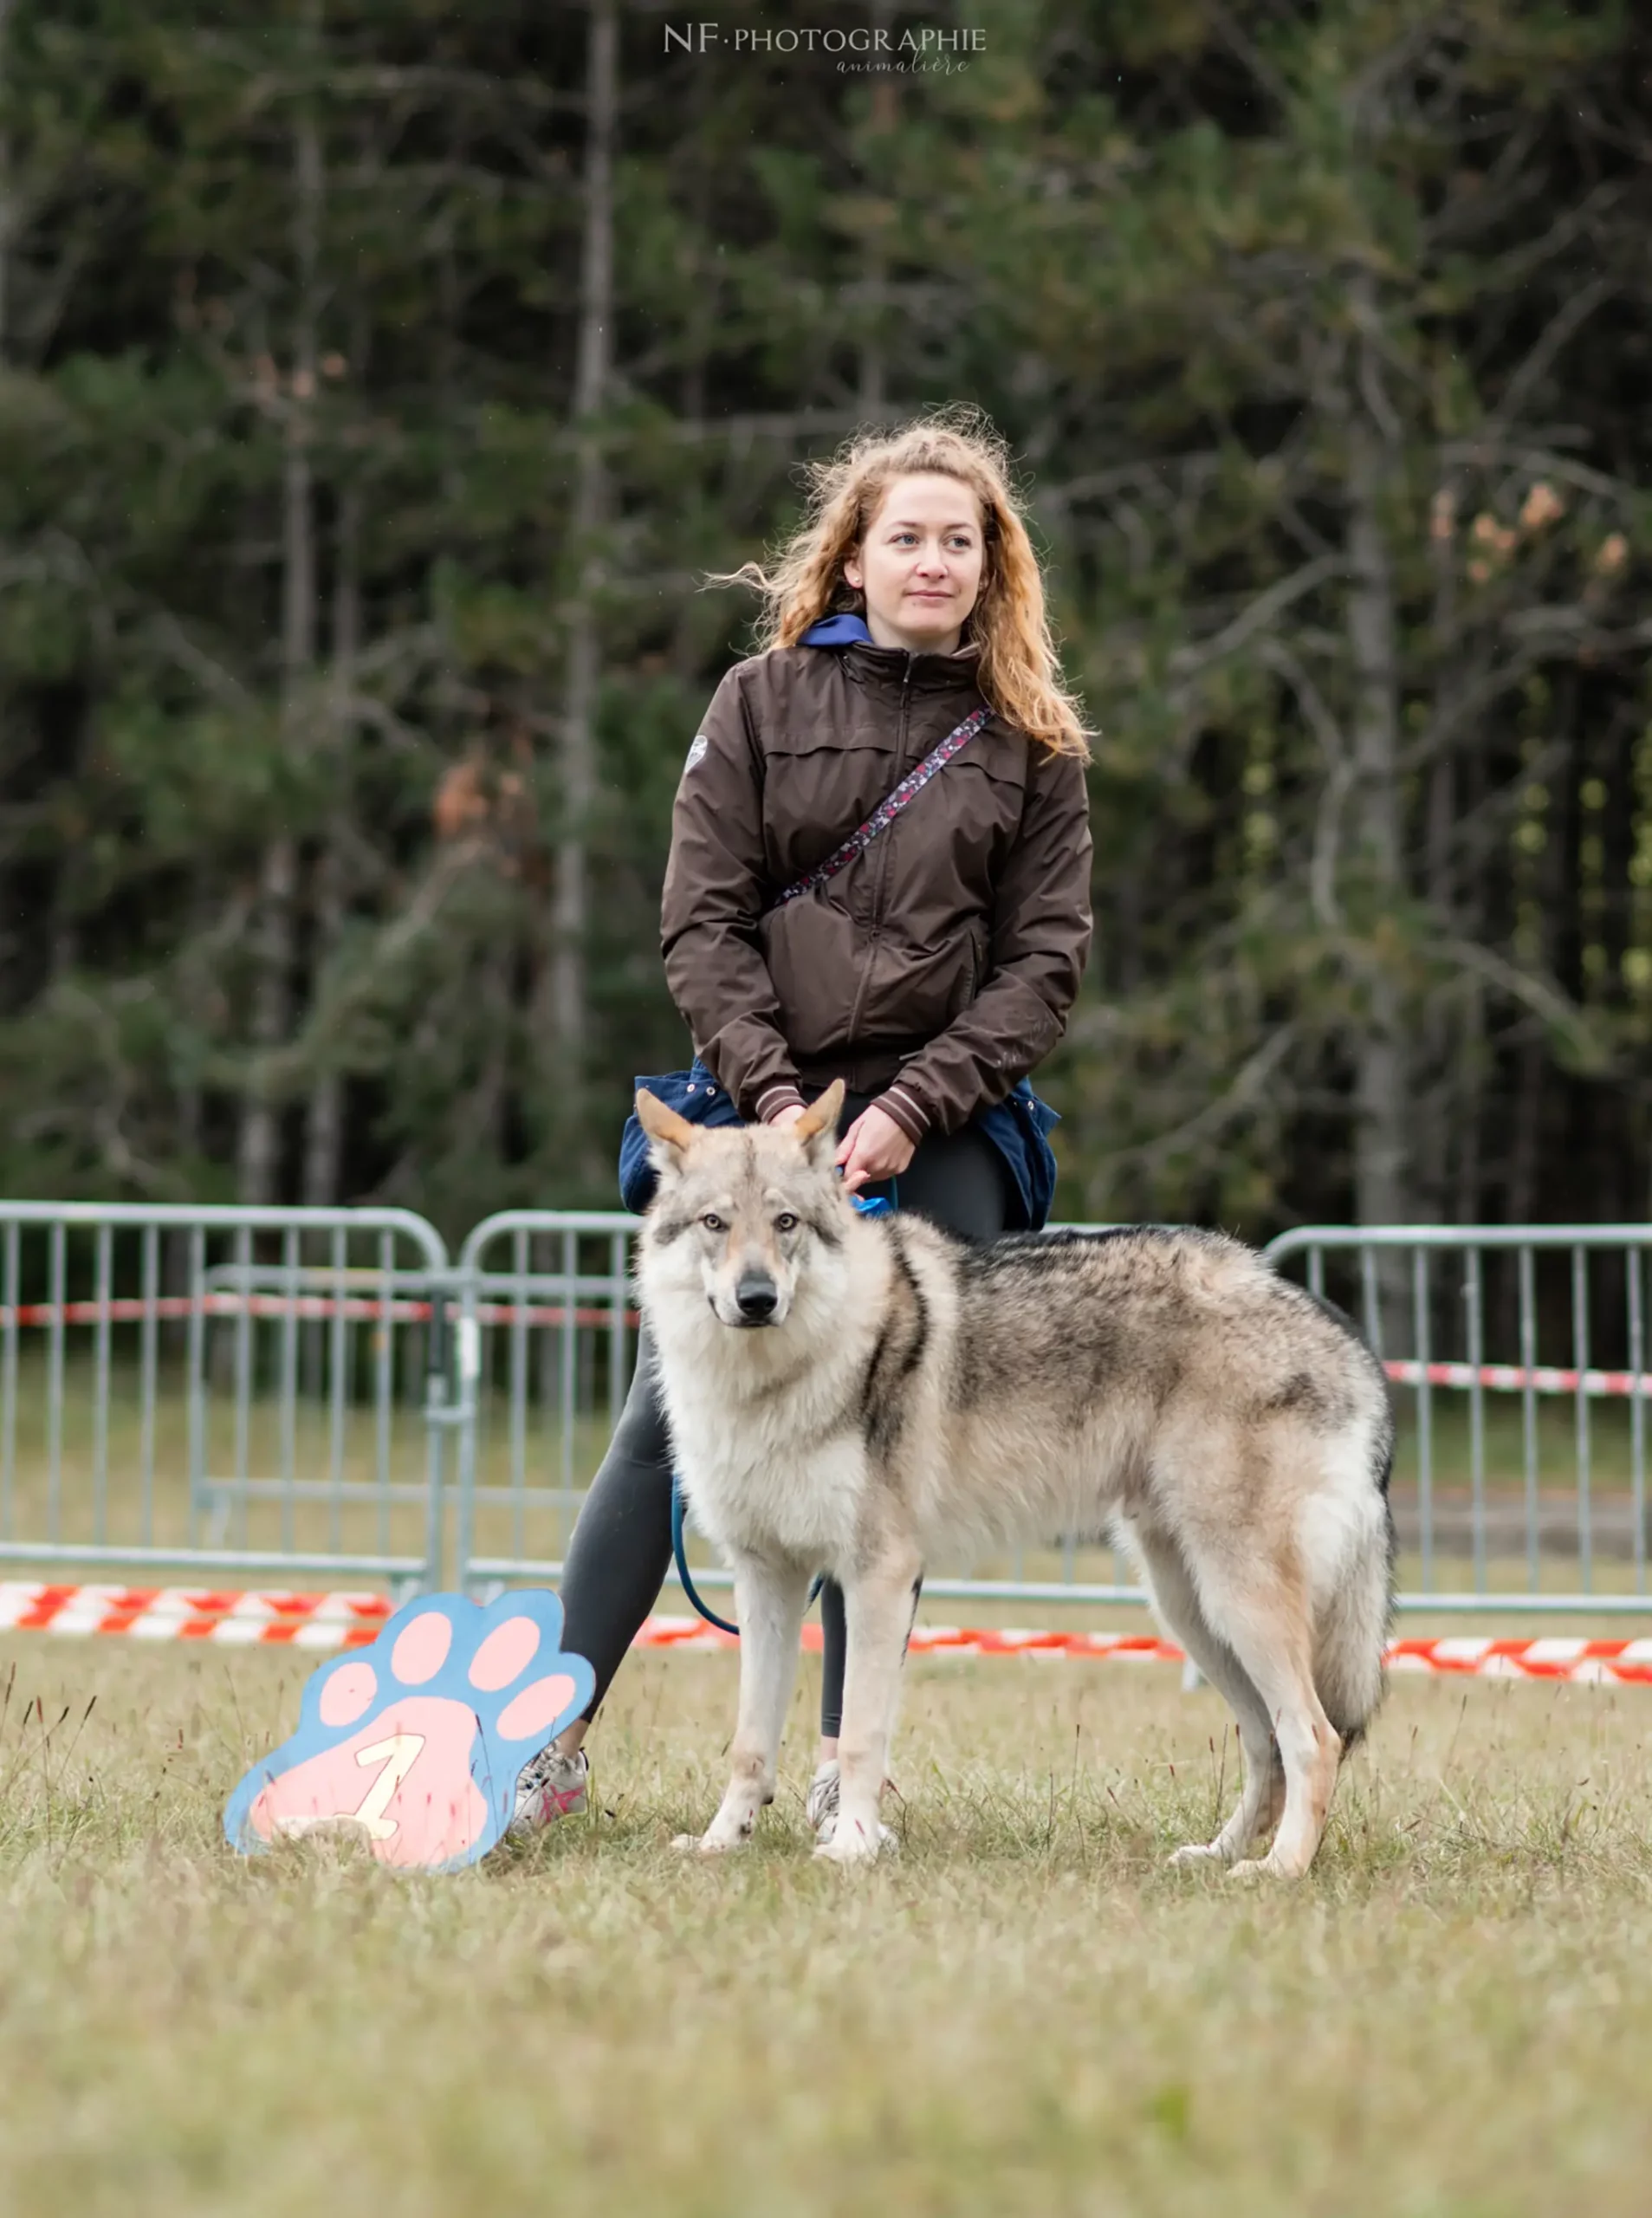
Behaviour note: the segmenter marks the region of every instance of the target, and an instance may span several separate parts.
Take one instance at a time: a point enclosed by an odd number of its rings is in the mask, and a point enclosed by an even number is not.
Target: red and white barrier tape
[[[1454,1636],[1437,1638],[1403,1638],[1390,1643],[1386,1659],[1390,1670],[1593,1683],[1652,1684],[1652,1638],[1592,1639],[1559,1635],[1532,1638],[1498,1638],[1476,1636]]]
[[[1468,1389],[1478,1384],[1484,1390],[1510,1392],[1524,1391],[1527,1386],[1539,1394],[1572,1396],[1581,1391],[1586,1398],[1652,1398],[1652,1373],[1557,1367],[1432,1362],[1426,1365],[1412,1359],[1386,1361],[1383,1367],[1390,1381],[1412,1387],[1424,1383],[1445,1388]]]
[[[411,1323],[428,1320],[433,1309],[430,1300],[349,1295],[212,1293],[201,1295],[39,1302],[0,1308],[0,1329],[185,1320],[194,1313],[221,1319],[327,1320],[341,1314],[347,1321]],[[1419,1361],[1407,1359],[1386,1361],[1383,1368],[1395,1384],[1518,1393],[1528,1388],[1538,1394],[1652,1399],[1652,1372]],[[474,1313],[479,1325],[552,1326],[567,1325],[613,1326],[616,1313],[611,1307],[491,1301],[478,1303]],[[629,1307],[618,1313],[624,1326],[636,1328],[640,1313]],[[458,1306],[450,1304],[450,1314],[458,1322]]]
[[[308,1593],[0,1582],[0,1630],[36,1630],[68,1635],[119,1632],[140,1640],[193,1640],[229,1646],[282,1645],[318,1652],[367,1644],[375,1638],[394,1607],[384,1596],[364,1592]],[[1595,1639],[1572,1637],[1500,1638],[1473,1635],[1396,1639],[1389,1645],[1388,1662],[1392,1671],[1652,1685],[1652,1638]],[[913,1631],[910,1650],[922,1655],[1182,1663],[1182,1651],[1154,1634],[955,1628],[919,1624]],[[696,1618],[653,1618],[645,1623],[635,1645],[698,1653],[734,1649],[735,1641]],[[813,1623],[804,1628],[805,1648],[818,1652],[821,1629]]]
[[[370,1592],[300,1593],[288,1592],[129,1587],[109,1585],[62,1585],[31,1582],[0,1582],[0,1630],[39,1630],[63,1634],[121,1633],[143,1640],[209,1640],[224,1645],[285,1644],[317,1651],[363,1644],[373,1640],[395,1606],[385,1596]]]
[[[1452,1675],[1652,1684],[1652,1638],[1453,1637],[1403,1638],[1390,1643],[1386,1659],[1391,1670]],[[918,1625],[910,1643],[912,1653],[969,1657],[1019,1657],[1182,1664],[1186,1659],[1178,1646],[1152,1634],[954,1628]],[[732,1638],[696,1619],[649,1619],[637,1644],[706,1652],[738,1646]],[[804,1647],[817,1651],[820,1646],[820,1628],[811,1623],[804,1627]]]
[[[426,1321],[433,1312],[429,1299],[302,1294],[210,1293],[197,1296],[126,1297],[22,1304],[12,1309],[0,1303],[0,1331],[10,1326],[28,1328],[164,1321],[182,1321],[197,1313],[211,1318],[318,1321],[340,1315],[349,1321],[410,1323]],[[481,1301],[474,1312],[480,1324],[574,1325],[612,1326],[615,1313],[608,1307]],[[634,1329],[640,1320],[637,1309],[621,1311],[621,1321]],[[457,1323],[462,1314],[457,1303],[449,1304],[450,1317]]]

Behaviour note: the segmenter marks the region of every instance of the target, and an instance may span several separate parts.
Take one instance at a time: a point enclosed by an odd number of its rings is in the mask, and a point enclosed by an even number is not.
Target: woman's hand
[[[853,1194],[865,1185],[879,1184],[906,1171],[912,1158],[916,1146],[901,1126],[874,1103],[867,1107],[848,1129],[839,1146],[835,1162],[844,1169],[843,1185],[845,1192]]]
[[[844,1168],[844,1191],[852,1194],[866,1184],[878,1184],[907,1170],[916,1148],[901,1126],[874,1104],[863,1112],[842,1138],[834,1162]],[[777,1112],[768,1122],[777,1128],[787,1128],[804,1114],[803,1106],[793,1104]]]

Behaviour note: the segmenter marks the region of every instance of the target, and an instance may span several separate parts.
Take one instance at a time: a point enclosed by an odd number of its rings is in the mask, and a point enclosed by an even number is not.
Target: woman
[[[745,1120],[788,1124],[836,1078],[849,1088],[838,1160],[849,1193],[898,1190],[898,1203],[974,1242],[993,1239],[1027,1216],[1004,1157],[976,1124],[1059,1040],[1091,940],[1085,731],[1059,676],[1044,616],[1042,582],[997,438],[975,411],[961,409],[854,441],[832,463],[814,465],[811,512],[771,578],[752,564],[734,575],[762,589],[768,605],[762,650],[724,676],[690,750],[677,797],[661,921],[667,981],[703,1060]],[[671,1557],[671,1459],[645,1338],[626,1405],[572,1536],[561,1589],[565,1645],[592,1661],[597,1689],[589,1712],[522,1774],[516,1826],[526,1830],[586,1807],[586,1728],[661,1586]],[[983,701],[989,719],[840,876],[778,907],[774,897],[817,866]],[[823,1839],[834,1826],[845,1635],[841,1592],[829,1584],[821,1594],[825,1642],[820,1757],[807,1808]]]

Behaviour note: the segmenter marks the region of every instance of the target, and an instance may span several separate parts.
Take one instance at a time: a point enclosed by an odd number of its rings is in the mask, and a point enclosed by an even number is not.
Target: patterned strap
[[[921,791],[981,729],[990,716],[988,706],[981,705],[940,743],[880,803],[872,814],[820,865],[782,891],[771,905],[771,911],[820,887],[837,875],[868,847]]]

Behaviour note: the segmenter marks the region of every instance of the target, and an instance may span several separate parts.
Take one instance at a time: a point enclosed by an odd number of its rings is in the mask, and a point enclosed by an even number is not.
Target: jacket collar
[[[847,611],[819,619],[800,637],[800,645],[848,649],[847,661],[858,676],[897,685],[909,679],[914,690],[943,691],[966,685],[974,690],[975,669],[980,655],[979,642],[966,641],[952,653],[881,647],[875,642],[863,615]]]
[[[872,637],[864,617],[855,612],[835,613],[817,620],[801,637],[799,644],[809,646],[829,646],[844,645],[855,641],[871,644]]]

